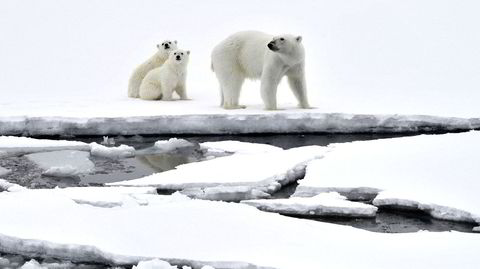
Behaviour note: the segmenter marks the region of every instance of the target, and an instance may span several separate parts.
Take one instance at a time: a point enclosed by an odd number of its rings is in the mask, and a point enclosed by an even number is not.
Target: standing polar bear
[[[157,100],[159,99],[167,101],[172,100],[172,95],[174,91],[179,95],[180,99],[185,100],[187,99],[186,88],[186,83],[187,67],[190,51],[179,50],[175,50],[171,52],[169,57],[162,66],[154,69],[147,73],[140,86],[139,93],[141,99],[148,100]]]
[[[168,59],[170,51],[177,49],[177,41],[166,40],[160,44],[157,44],[158,51],[150,58],[135,69],[129,80],[128,91],[128,96],[132,98],[139,98],[139,88],[143,79],[149,71],[155,68],[159,67],[164,64],[164,62]]]
[[[261,78],[261,94],[266,110],[277,110],[276,94],[278,85],[283,76],[287,76],[289,84],[301,108],[310,108],[307,98],[304,67],[305,57],[301,36],[284,35],[278,36],[272,36],[261,32],[253,31],[245,31],[236,33],[230,36],[215,47],[212,53],[212,69],[215,73],[219,82],[221,90],[221,106],[226,109],[232,109],[245,108],[245,106],[239,105],[239,99],[241,88],[245,78],[256,79]]]

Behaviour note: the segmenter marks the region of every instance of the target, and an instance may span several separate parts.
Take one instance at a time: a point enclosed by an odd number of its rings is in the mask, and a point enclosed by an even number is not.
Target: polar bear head
[[[170,52],[169,61],[176,64],[186,64],[188,63],[190,51],[180,50],[181,49],[177,49]]]
[[[285,35],[275,36],[267,45],[267,46],[271,51],[279,53],[283,53],[287,54],[292,52],[303,46],[301,45],[302,37],[300,36],[295,36],[287,34]]]
[[[166,52],[167,54],[168,55],[170,51],[177,49],[177,41],[166,40],[161,43],[162,44],[157,44],[157,49],[161,52]]]

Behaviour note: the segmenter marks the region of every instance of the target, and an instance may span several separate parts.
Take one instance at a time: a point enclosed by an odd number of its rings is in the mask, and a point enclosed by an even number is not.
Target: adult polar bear
[[[273,36],[257,31],[245,31],[236,33],[230,36],[215,47],[212,53],[212,69],[215,73],[219,82],[221,90],[221,106],[226,109],[232,109],[245,108],[245,106],[239,105],[239,99],[241,88],[245,78],[256,79],[261,78],[261,94],[266,110],[277,110],[276,94],[278,85],[283,76],[287,76],[289,84],[301,108],[310,108],[307,98],[304,67],[305,55],[301,36],[284,35],[278,36]]]
[[[162,66],[169,56],[170,52],[177,49],[177,41],[166,40],[160,44],[157,44],[157,52],[146,61],[137,67],[133,72],[129,80],[128,91],[128,97],[135,98],[139,98],[139,89],[142,81],[149,71],[158,67]]]

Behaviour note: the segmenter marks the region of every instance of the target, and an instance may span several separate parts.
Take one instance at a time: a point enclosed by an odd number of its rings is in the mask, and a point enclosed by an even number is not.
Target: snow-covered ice
[[[303,147],[257,154],[235,154],[230,156],[208,160],[201,162],[184,164],[176,167],[176,169],[133,180],[110,183],[107,185],[118,186],[154,186],[160,189],[183,190],[190,196],[205,199],[226,199],[225,195],[234,200],[264,198],[278,189],[282,186],[301,178],[304,174],[306,163],[323,155],[326,148],[318,146]]]
[[[2,155],[1,152],[4,152],[4,155],[19,155],[29,153],[41,152],[45,151],[66,150],[77,150],[86,151],[90,150],[90,146],[86,143],[77,141],[57,140],[43,139],[38,139],[27,137],[5,136],[0,136],[0,156]]]
[[[376,214],[377,208],[374,206],[358,202],[353,202],[346,200],[346,197],[342,196],[335,192],[331,192],[327,193],[321,193],[312,197],[294,197],[286,199],[271,199],[249,200],[240,201],[242,203],[250,205],[264,211],[293,215],[323,216],[358,217],[374,217]]]
[[[94,156],[98,156],[110,158],[126,158],[135,156],[135,148],[126,145],[122,145],[115,147],[107,147],[94,142],[93,141],[90,145],[91,149],[90,153]]]
[[[156,142],[155,141],[154,147],[161,151],[162,152],[170,152],[176,150],[176,149],[187,148],[195,146],[193,143],[188,141],[184,139],[172,138],[171,138],[167,140],[160,140]]]
[[[13,192],[26,190],[26,188],[17,184],[13,183],[11,183],[3,179],[0,179],[0,191],[2,191]]]
[[[182,196],[174,196],[170,201],[156,195],[144,194],[148,204],[106,208],[77,203],[57,190],[30,190],[0,193],[0,210],[2,217],[0,224],[0,250],[32,257],[47,256],[79,262],[101,262],[113,264],[133,264],[157,258],[173,264],[182,264],[197,268],[208,265],[218,268],[258,268],[252,265],[289,269],[326,267],[331,268],[407,268],[415,260],[415,266],[423,268],[477,268],[480,262],[477,251],[480,247],[479,235],[454,232],[425,232],[398,234],[374,233],[346,226],[303,220],[260,211],[253,207],[241,204],[189,199]],[[36,225],[31,225],[34,217]]]
[[[337,144],[333,145],[331,150],[321,159],[312,161],[309,165],[304,179],[300,180],[295,196],[311,196],[319,192],[332,191],[337,191],[348,196],[352,191],[355,195],[380,193],[373,202],[376,206],[395,206],[422,210],[437,218],[450,220],[465,221],[480,221],[480,197],[477,192],[480,188],[478,159],[480,159],[480,132],[473,131],[465,133],[434,135],[423,135],[419,136]]]
[[[249,154],[253,154],[274,152],[278,152],[282,150],[281,148],[274,146],[266,144],[245,142],[228,140],[223,141],[209,142],[204,142],[200,144],[201,148],[207,150],[207,154],[214,155],[219,154],[230,153]]]
[[[72,150],[61,150],[57,151],[34,153],[26,155],[25,156],[45,171],[42,173],[49,176],[60,177],[76,176],[83,174],[91,172],[94,168],[94,164],[89,158],[90,154],[89,152]]]

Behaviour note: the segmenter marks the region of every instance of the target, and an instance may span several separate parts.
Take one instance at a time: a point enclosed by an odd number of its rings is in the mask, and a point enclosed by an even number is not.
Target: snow
[[[311,196],[319,192],[332,191],[337,191],[347,196],[353,191],[358,195],[366,190],[366,195],[379,193],[372,203],[377,206],[393,206],[423,210],[436,218],[460,221],[480,221],[480,198],[478,191],[480,184],[476,176],[479,172],[479,167],[477,161],[480,157],[480,132],[473,131],[465,133],[434,135],[428,135],[357,142],[333,145],[331,150],[323,158],[311,162],[307,169],[305,178],[300,180],[295,196]]]
[[[263,153],[274,152],[278,152],[282,150],[281,148],[267,144],[255,143],[244,142],[228,140],[223,140],[225,141],[205,142],[200,144],[201,148],[207,150],[207,154],[211,154],[213,155],[218,154],[229,153],[250,154]]]
[[[480,232],[480,226],[476,226],[478,227],[475,227],[471,230],[474,232]]]
[[[242,203],[253,206],[261,210],[265,211],[291,215],[326,216],[355,217],[375,217],[377,209],[375,206],[357,202],[352,202],[345,199],[347,198],[335,192],[331,192],[327,193],[322,193],[312,197],[294,197],[286,199],[273,199],[251,200],[245,200],[240,202]]]
[[[3,179],[0,179],[0,191],[2,191],[13,192],[26,190],[26,188],[17,184],[13,183],[11,183]]]
[[[112,186],[154,186],[160,189],[183,190],[190,196],[205,199],[217,199],[225,194],[236,200],[250,198],[262,197],[277,190],[281,187],[303,176],[306,163],[324,154],[325,147],[315,146],[307,146],[293,149],[255,154],[235,154],[230,156],[199,162],[180,165],[175,169],[138,179],[109,183]]]
[[[194,144],[184,139],[172,138],[168,139],[170,140],[160,140],[156,142],[155,142],[154,146],[162,152],[169,152],[182,148],[187,148],[195,146]]]
[[[39,139],[31,138],[27,137],[5,136],[0,136],[0,157],[3,150],[4,154],[2,155],[19,155],[29,153],[48,151],[61,150],[90,150],[90,146],[84,142],[74,141],[61,140]]]
[[[140,261],[137,266],[133,266],[132,269],[177,269],[177,266],[172,266],[167,262],[157,259],[153,259],[155,260],[145,261]]]
[[[122,145],[115,147],[107,147],[94,142],[92,142],[91,144],[90,142],[91,152],[90,150],[91,155],[105,157],[114,159],[119,158],[126,158],[135,156],[135,148],[126,145]]]
[[[71,150],[59,150],[61,151],[44,152],[25,155],[29,160],[33,162],[45,171],[42,173],[49,176],[58,177],[72,177],[91,172],[93,170],[94,166],[93,162],[89,160],[90,153],[88,152]]]
[[[0,224],[0,249],[5,252],[24,255],[31,257],[47,256],[79,262],[102,262],[114,265],[137,264],[141,261],[159,259],[174,264],[180,264],[198,268],[208,265],[218,268],[259,268],[263,267],[284,268],[317,268],[321,266],[328,268],[406,268],[414,261],[416,266],[423,268],[477,268],[480,263],[480,258],[477,254],[480,244],[477,235],[457,232],[426,232],[395,234],[374,233],[346,226],[303,220],[260,211],[250,206],[241,204],[190,199],[180,196],[167,200],[157,195],[144,194],[148,205],[136,205],[108,208],[79,204],[56,190],[28,190],[17,192],[0,192],[0,210],[2,217]],[[36,225],[31,225],[34,217]]]

